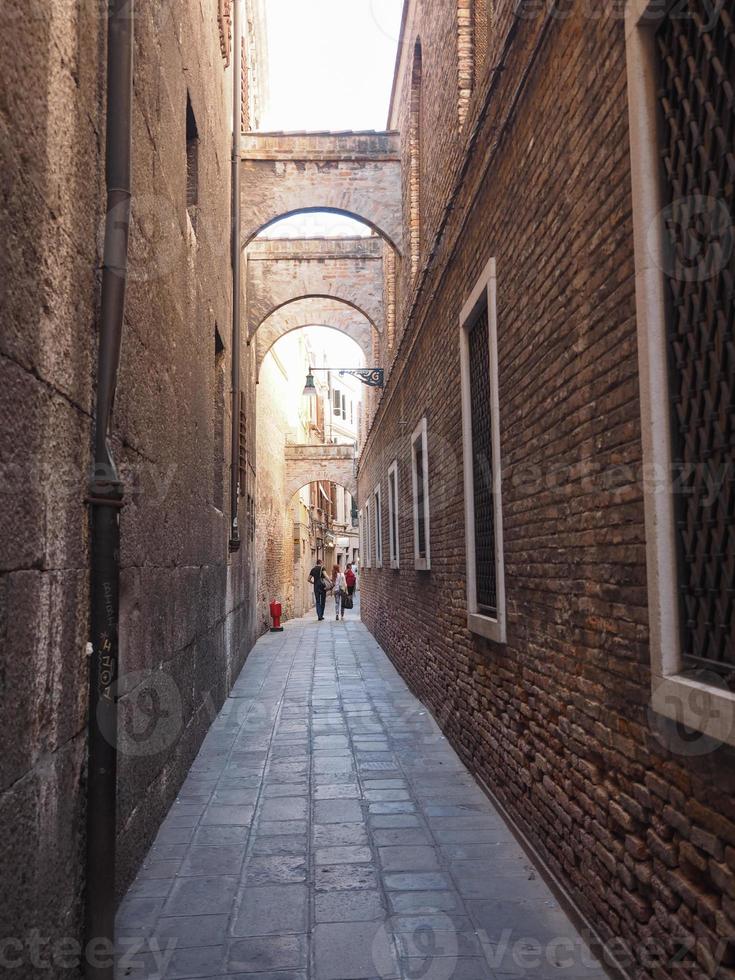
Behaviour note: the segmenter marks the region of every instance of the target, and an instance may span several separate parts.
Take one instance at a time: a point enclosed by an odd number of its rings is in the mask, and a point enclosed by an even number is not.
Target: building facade
[[[454,744],[629,976],[735,976],[735,806],[733,802],[733,726],[732,501],[721,479],[733,459],[732,363],[726,353],[733,326],[732,171],[732,105],[722,98],[733,39],[733,5],[575,4],[410,0],[406,3],[389,126],[401,132],[404,250],[396,275],[395,351],[379,351],[389,375],[359,462],[363,619]]]
[[[0,894],[0,939],[22,944],[16,975],[49,977],[49,970],[30,958],[26,940],[36,930],[46,943],[81,941],[84,917],[90,555],[89,496],[98,337],[101,248],[105,218],[106,6],[93,3],[24,4],[11,0],[2,10],[4,49],[0,65],[0,125],[5,191],[0,208],[3,229],[0,352],[2,503],[0,565],[0,728],[4,750],[0,778],[0,834],[4,842]],[[112,442],[125,492],[121,513],[120,680],[118,691],[117,892],[129,885],[256,637],[253,545],[245,533],[239,552],[230,552],[230,476],[232,278],[230,268],[230,178],[233,74],[230,5],[185,0],[175,4],[136,5],[132,153],[133,191],[127,303]],[[257,65],[265,63],[262,4],[248,2],[243,35],[243,123],[255,127],[268,91]],[[254,434],[255,356],[243,349],[242,451]],[[54,977],[79,977],[67,954],[68,968],[56,963]],[[241,513],[247,508],[244,456]]]

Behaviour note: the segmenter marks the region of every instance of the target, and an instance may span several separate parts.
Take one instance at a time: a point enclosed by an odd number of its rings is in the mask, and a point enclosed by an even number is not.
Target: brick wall
[[[621,960],[634,977],[735,976],[729,966],[735,926],[735,814],[732,749],[719,747],[703,755],[647,710],[650,690],[634,282],[623,23],[607,9],[600,17],[584,17],[584,4],[548,20],[540,3],[516,21],[506,0],[496,3],[488,60],[461,134],[456,121],[457,93],[445,80],[458,77],[452,4],[417,4],[406,49],[421,35],[428,139],[422,147],[422,259],[425,270],[413,292],[405,258],[399,274],[398,353],[362,455],[359,473],[360,504],[380,481],[384,500],[384,552],[387,556],[387,470],[395,456],[399,460],[401,569],[362,569],[362,617],[418,694],[426,701],[467,763],[491,788],[603,938],[623,941]],[[490,256],[497,259],[500,409],[508,634],[505,646],[486,641],[467,631],[458,314]],[[423,415],[428,421],[432,571],[414,571],[409,436]],[[406,57],[394,112],[405,139],[411,58]]]
[[[283,305],[307,297],[347,301],[368,318],[380,332],[384,330],[385,320],[383,305],[383,241],[377,237],[351,239],[256,240],[247,248],[248,321],[251,332],[256,331],[267,317]]]

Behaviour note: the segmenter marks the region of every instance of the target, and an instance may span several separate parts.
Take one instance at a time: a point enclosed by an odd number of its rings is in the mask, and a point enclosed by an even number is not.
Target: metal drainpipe
[[[240,212],[240,169],[242,102],[242,77],[241,0],[233,0],[233,118],[231,179],[232,183],[231,204],[231,256],[233,287],[232,312],[232,424],[231,491],[231,522],[229,548],[231,552],[237,551],[241,544],[238,515],[239,497],[240,413],[241,381],[240,377],[241,313],[241,275]]]
[[[131,131],[134,25],[134,0],[109,0],[108,22],[106,138],[106,168],[107,202],[103,261],[95,423],[94,464],[88,499],[91,510],[91,660],[90,664],[87,801],[86,939],[111,943],[114,939],[115,887],[117,722],[116,685],[118,670],[119,555],[120,543],[119,515],[124,493],[108,441],[119,365],[125,302],[131,191]],[[84,963],[87,980],[113,980],[112,945],[104,954]]]

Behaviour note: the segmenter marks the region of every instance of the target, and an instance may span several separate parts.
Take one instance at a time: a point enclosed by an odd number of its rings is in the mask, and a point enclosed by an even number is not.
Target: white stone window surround
[[[472,632],[499,643],[507,642],[501,480],[501,458],[499,412],[497,324],[496,282],[496,261],[490,258],[459,316],[460,342],[463,458],[464,480],[468,627]],[[495,560],[497,603],[497,618],[480,612],[477,601],[476,576],[472,414],[468,334],[484,304],[487,304],[489,340],[489,366],[492,436],[492,473],[495,516]]]
[[[427,431],[427,420],[424,415],[413,432],[411,438],[412,498],[414,541],[414,566],[416,570],[427,571],[431,570],[430,539],[429,465],[428,458]],[[421,447],[422,467],[423,499],[424,537],[425,547],[423,556],[419,551],[419,515],[417,461],[417,446],[420,442]]]
[[[389,550],[390,568],[395,569],[400,569],[400,543],[399,520],[399,486],[398,463],[396,458],[391,464],[388,470],[389,543]]]
[[[373,497],[374,501],[375,513],[374,529],[375,535],[375,568],[382,568],[383,564],[382,555],[382,500],[380,482],[374,489]]]
[[[664,233],[661,217],[663,203],[659,151],[659,115],[657,101],[657,63],[654,34],[662,16],[660,0],[628,0],[625,21],[634,240],[636,309],[642,436],[652,707],[655,712],[721,742],[735,745],[735,693],[684,675],[679,617],[674,502],[672,490],[672,467],[666,327],[666,286],[663,269]]]

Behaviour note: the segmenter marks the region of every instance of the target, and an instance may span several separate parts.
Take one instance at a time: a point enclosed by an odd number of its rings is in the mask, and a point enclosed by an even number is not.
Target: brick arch
[[[241,241],[244,248],[264,229],[279,219],[293,214],[320,211],[342,214],[364,222],[372,228],[400,254],[402,247],[400,134],[393,132],[365,133],[243,133],[240,190],[242,220]]]
[[[325,299],[317,297],[306,297],[286,304],[275,311],[261,324],[256,334],[256,377],[258,377],[262,363],[267,353],[280,338],[293,331],[313,326],[324,326],[343,333],[358,344],[367,362],[372,358],[372,334],[374,329],[368,318],[352,306],[339,300]]]
[[[382,332],[385,318],[384,297],[383,242],[378,238],[338,238],[334,239],[262,239],[252,242],[246,252],[246,284],[248,333],[251,338],[274,313],[292,302],[312,298],[337,301],[352,308],[363,316],[378,332]]]
[[[285,449],[286,472],[285,495],[289,502],[294,494],[309,484],[317,482],[331,482],[343,487],[357,500],[357,486],[355,456],[354,446],[341,444],[327,444],[311,445],[302,445],[287,445]]]

